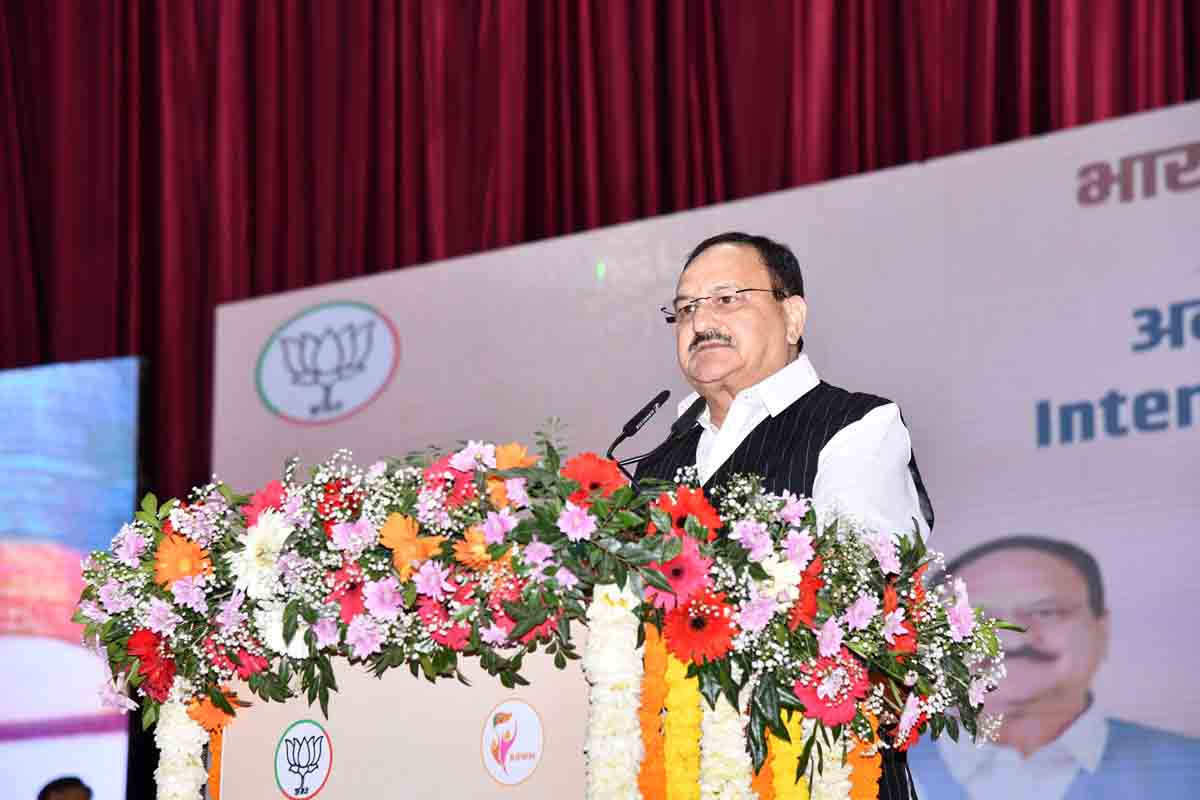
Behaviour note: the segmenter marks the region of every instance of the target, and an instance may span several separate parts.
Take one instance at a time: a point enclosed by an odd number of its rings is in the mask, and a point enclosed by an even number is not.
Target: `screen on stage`
[[[75,775],[91,788],[96,798],[122,798],[125,793],[128,720],[123,714],[100,709],[98,689],[106,674],[102,662],[81,644],[82,626],[70,622],[83,587],[80,562],[89,551],[109,548],[112,537],[133,514],[137,479],[138,360],[125,358],[0,371],[0,686],[5,687],[0,705],[0,769],[5,798],[34,798],[50,780]]]
[[[975,588],[974,601],[1030,628],[1024,639],[1010,641],[1009,679],[988,706],[1008,716],[1002,742],[979,749],[946,741],[921,744],[911,758],[922,797],[1184,797],[1200,778],[1200,695],[1192,686],[1200,661],[1193,609],[1200,571],[1200,326],[1200,104],[1193,103],[919,164],[222,307],[218,313],[213,459],[221,478],[251,490],[278,476],[291,454],[311,463],[350,447],[360,462],[468,439],[528,442],[549,417],[561,417],[574,450],[603,450],[630,416],[662,388],[672,389],[673,401],[625,448],[628,456],[660,442],[686,389],[676,364],[674,336],[657,309],[671,298],[686,253],[709,235],[733,229],[763,234],[791,245],[803,266],[809,310],[804,349],[826,381],[894,399],[902,408],[938,518],[930,541]],[[388,791],[400,770],[427,776],[412,797],[500,795],[546,798],[583,793],[581,677],[568,673],[515,693],[488,686],[466,705],[455,688],[431,686],[403,674],[356,683],[333,700],[328,721],[299,701],[279,709],[249,709],[228,733],[224,781],[236,797],[288,792],[265,766],[290,726],[312,718],[341,746],[321,787],[326,798],[348,798]],[[479,742],[499,702],[522,701],[537,712],[548,758],[514,787],[490,783]],[[1064,720],[1054,701],[1079,685],[1087,687],[1087,710]]]

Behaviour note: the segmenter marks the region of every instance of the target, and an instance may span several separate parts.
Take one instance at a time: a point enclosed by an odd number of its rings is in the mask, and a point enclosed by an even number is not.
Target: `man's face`
[[[1109,633],[1108,615],[1096,616],[1089,605],[1086,579],[1069,561],[1032,549],[1010,549],[989,554],[963,567],[958,574],[968,585],[972,605],[983,606],[988,614],[1025,627],[1027,633],[1003,633],[1007,676],[986,700],[989,712],[1035,714],[1038,710],[1076,703],[1086,696],[1095,673],[1106,653]]]
[[[803,330],[806,307],[802,298],[795,296],[779,302],[770,292],[748,292],[738,295],[736,305],[723,310],[710,301],[699,306],[691,318],[676,325],[678,358],[682,370],[692,387],[706,397],[724,388],[733,394],[757,383],[785,366],[792,357]],[[681,276],[677,288],[678,300],[709,297],[723,290],[772,288],[770,273],[754,248],[731,244],[720,244],[707,249],[688,266]]]

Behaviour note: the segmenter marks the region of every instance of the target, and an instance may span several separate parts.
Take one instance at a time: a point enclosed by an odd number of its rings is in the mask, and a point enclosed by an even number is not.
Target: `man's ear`
[[[787,329],[787,340],[790,345],[797,345],[804,333],[807,314],[807,304],[803,297],[795,295],[788,297],[781,301],[784,309]]]

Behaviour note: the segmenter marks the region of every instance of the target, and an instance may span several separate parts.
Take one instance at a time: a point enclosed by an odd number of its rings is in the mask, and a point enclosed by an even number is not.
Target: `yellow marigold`
[[[393,562],[401,581],[407,581],[411,578],[414,568],[437,553],[445,540],[443,536],[426,537],[418,536],[419,525],[417,521],[409,517],[393,512],[385,522],[380,531],[380,544],[393,551]]]
[[[687,665],[668,653],[665,681],[667,686],[666,711],[663,724],[664,740],[664,757],[667,775],[666,784],[666,800],[700,800],[699,774],[702,703],[698,680],[686,677]]]
[[[177,579],[202,574],[211,574],[212,568],[208,552],[193,541],[179,534],[170,533],[163,537],[156,554],[155,573],[155,581],[169,589]]]

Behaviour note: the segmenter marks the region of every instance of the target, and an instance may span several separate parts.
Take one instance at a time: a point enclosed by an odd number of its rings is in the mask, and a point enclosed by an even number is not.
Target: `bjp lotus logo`
[[[531,776],[539,763],[542,754],[543,740],[541,721],[532,707],[520,700],[513,699],[504,702],[491,711],[485,722],[481,744],[484,766],[492,777],[498,782],[505,785],[515,785],[523,782]]]
[[[332,744],[328,734],[320,724],[313,720],[299,720],[289,725],[278,741],[275,756],[275,774],[277,785],[282,795],[290,800],[310,800],[318,795],[325,787],[332,769]]]
[[[399,339],[391,322],[374,308],[358,302],[334,302],[313,307],[292,318],[273,333],[260,354],[257,371],[258,389],[265,405],[275,413],[291,421],[310,424],[324,424],[342,419],[367,405],[379,395],[390,380],[398,363]]]

